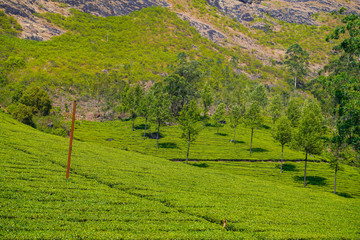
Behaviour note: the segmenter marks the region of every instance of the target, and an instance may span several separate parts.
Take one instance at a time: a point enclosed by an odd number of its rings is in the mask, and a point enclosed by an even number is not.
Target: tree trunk
[[[147,124],[147,120],[148,120],[146,117],[145,122],[145,128],[144,133],[143,140],[145,140],[146,132]]]
[[[134,120],[136,119],[132,118],[133,122],[132,123],[132,131],[134,131]]]
[[[253,129],[255,128],[251,128],[251,137],[250,150],[250,157],[251,155],[252,147],[253,133]]]
[[[158,128],[157,135],[156,148],[157,150],[158,148],[158,143],[159,135],[160,123],[158,123]]]
[[[203,129],[205,127],[205,123],[206,113],[204,110],[203,123]]]
[[[297,82],[296,84],[297,79],[296,76],[294,77],[295,83],[294,84],[296,90],[296,88]]]
[[[282,173],[283,163],[283,149],[284,145],[282,145],[282,149],[281,158],[281,164],[280,173]]]
[[[188,164],[189,148],[190,148],[190,132],[189,135],[188,142],[187,155],[186,160],[186,164]]]
[[[308,152],[306,151],[305,163],[304,176],[304,181],[303,186],[305,189],[306,183],[306,177],[307,163],[307,158]]]
[[[217,127],[217,134],[219,134],[219,127]]]
[[[334,187],[334,194],[336,194],[336,185],[337,175],[338,165],[336,165],[335,168],[335,174]]]
[[[233,142],[235,145],[235,138],[236,130],[236,126],[234,126],[234,133]]]

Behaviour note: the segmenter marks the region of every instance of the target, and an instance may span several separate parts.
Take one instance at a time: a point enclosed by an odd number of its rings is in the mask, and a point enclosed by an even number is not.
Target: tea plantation
[[[83,141],[74,141],[70,179],[66,181],[65,176],[68,148],[68,139],[39,132],[12,119],[4,113],[0,114],[0,239],[71,239],[75,238],[104,239],[176,239],[358,239],[360,235],[360,173],[355,167],[344,166],[344,171],[340,172],[338,185],[339,195],[331,194],[332,180],[332,172],[327,163],[309,163],[309,183],[305,189],[298,180],[302,175],[302,163],[288,162],[285,166],[283,174],[279,174],[278,163],[272,162],[193,162],[187,165],[181,162],[175,162],[167,160],[173,158],[164,151],[170,149],[159,148],[159,154],[145,150],[156,147],[152,144],[137,147],[128,145],[128,150],[135,150],[139,152],[120,150],[122,144],[119,139],[125,139],[129,142],[142,141],[141,130],[136,130],[132,136],[119,133],[132,123],[118,123],[118,129],[113,127],[115,136],[111,134],[105,123],[83,123],[76,128],[75,136]],[[259,141],[260,137],[269,138],[269,132],[259,129],[258,135],[253,144],[269,152],[254,152],[254,158],[260,159],[268,153],[268,159],[277,158],[271,146]],[[201,158],[201,136],[195,146],[192,158],[206,159],[211,154],[204,150]],[[172,141],[167,138],[172,132],[175,139],[178,134],[175,127],[165,127],[164,136],[159,142]],[[218,135],[211,130],[201,132],[207,138],[231,137]],[[291,159],[301,158],[303,154],[286,149]],[[228,148],[238,146],[241,158],[243,143],[239,142],[234,145],[227,140]],[[96,127],[99,134],[107,132],[106,136],[96,136],[89,131]],[[181,143],[174,141],[179,147],[179,153],[174,152],[174,158],[180,158]],[[235,152],[223,157],[229,159],[235,157]],[[246,141],[239,133],[239,141]],[[224,230],[222,222],[225,218],[226,225]],[[214,155],[213,159],[222,158]],[[114,137],[113,141],[105,140]],[[161,157],[146,155],[147,153]],[[153,141],[147,138],[145,142]]]

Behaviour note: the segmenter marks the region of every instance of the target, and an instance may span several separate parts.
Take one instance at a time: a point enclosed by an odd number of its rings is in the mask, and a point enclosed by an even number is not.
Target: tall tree
[[[200,119],[200,111],[195,100],[192,100],[189,104],[188,106],[183,106],[182,110],[179,115],[178,120],[182,130],[182,135],[181,137],[187,141],[187,147],[186,164],[188,164],[188,160],[190,147],[191,142],[193,142],[198,134],[200,130],[198,123]]]
[[[154,99],[151,106],[151,118],[157,125],[156,150],[157,148],[158,150],[158,143],[160,131],[160,126],[171,120],[170,108],[171,104],[168,96],[166,93],[158,92],[154,94]]]
[[[205,122],[208,112],[209,108],[211,105],[213,101],[213,94],[209,83],[207,82],[206,82],[203,89],[202,88],[201,95],[201,102],[203,106],[203,127],[205,127]]]
[[[230,125],[233,129],[234,127],[234,135],[232,140],[234,144],[236,143],[235,136],[236,132],[236,128],[241,122],[245,112],[245,107],[237,104],[233,105],[231,110],[230,113]]]
[[[262,127],[261,126],[263,122],[263,118],[261,113],[261,109],[258,102],[252,102],[250,106],[245,113],[244,118],[245,125],[251,128],[251,134],[250,151],[250,155],[251,157],[252,149],[253,136],[254,128]]]
[[[281,164],[280,173],[282,173],[283,163],[283,153],[284,145],[291,142],[292,136],[291,122],[290,121],[286,116],[282,116],[278,121],[277,126],[276,124],[274,135],[274,139],[281,144],[282,148],[281,155]]]
[[[295,90],[297,87],[297,82],[303,77],[307,74],[309,62],[308,63],[309,58],[309,54],[307,51],[303,50],[301,46],[297,43],[292,45],[287,49],[285,58],[286,58],[285,62],[284,62],[288,67],[290,71],[294,78],[294,84]]]
[[[139,105],[138,112],[140,116],[145,118],[145,123],[143,139],[145,140],[146,133],[147,127],[147,123],[149,118],[151,114],[151,107],[154,100],[154,94],[152,91],[148,91],[143,98],[141,98]]]
[[[303,108],[302,115],[297,134],[296,135],[296,143],[301,149],[305,151],[305,159],[304,178],[304,182],[303,187],[307,186],[306,185],[306,181],[307,161],[308,154],[320,154],[323,148],[323,142],[321,138],[323,134],[324,130],[324,123],[323,125],[324,120],[319,106],[314,99],[307,99]]]
[[[282,99],[280,95],[275,95],[272,100],[270,106],[270,113],[272,117],[273,122],[275,125],[276,120],[280,118],[284,108],[283,106]]]
[[[213,124],[217,129],[217,135],[219,132],[219,128],[224,126],[225,118],[226,108],[225,110],[225,105],[224,103],[220,103],[217,108],[213,116],[212,115],[212,120]]]

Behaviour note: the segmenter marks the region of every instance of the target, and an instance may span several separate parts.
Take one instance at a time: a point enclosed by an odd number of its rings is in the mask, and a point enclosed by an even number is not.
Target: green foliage
[[[281,116],[284,110],[284,108],[281,96],[278,94],[274,96],[270,104],[270,114],[273,120],[273,123],[275,123]]]
[[[286,109],[286,115],[291,122],[291,124],[293,127],[297,127],[299,124],[301,118],[302,108],[303,103],[302,99],[297,97],[292,97],[294,98],[291,98]]]
[[[122,99],[122,103],[124,106],[126,112],[130,113],[130,117],[133,121],[133,125],[132,129],[134,132],[134,122],[137,117],[139,113],[139,109],[141,100],[144,94],[144,90],[142,88],[139,84],[135,84],[137,85],[128,88],[126,92],[125,91]]]
[[[200,130],[201,129],[198,123],[200,119],[200,109],[199,109],[195,100],[191,100],[188,106],[183,106],[178,118],[178,122],[179,122],[182,133],[181,137],[188,143],[187,155],[186,159],[186,163],[188,163],[188,159],[189,153],[190,143],[194,141]]]
[[[305,103],[303,108],[298,130],[296,137],[296,142],[298,147],[299,147],[303,150],[308,154],[320,154],[323,148],[323,141],[321,138],[324,133],[324,119],[322,115],[320,107],[317,102],[313,99],[307,99]]]
[[[268,100],[265,87],[261,84],[259,84],[251,93],[250,97],[250,101],[253,102],[257,102],[258,105],[264,109],[265,109],[268,103]]]
[[[25,105],[21,103],[19,103],[15,104],[9,105],[7,109],[10,114],[17,120],[25,124],[29,125],[33,125],[33,108],[29,106]]]
[[[298,85],[303,84],[301,81],[303,77],[307,74],[308,70],[309,62],[309,54],[305,49],[304,51],[300,45],[296,43],[292,45],[287,49],[286,54],[286,59],[284,63],[287,65],[291,73],[294,77],[294,85],[296,90],[297,86]]]
[[[16,19],[11,16],[7,16],[4,11],[0,10],[0,34],[4,34],[15,35],[15,36],[22,31],[22,26],[17,23]]]
[[[264,119],[263,118],[261,109],[259,104],[256,100],[256,102],[251,103],[247,110],[246,111],[244,117],[244,122],[246,126],[252,129],[260,127],[263,123]]]
[[[175,74],[173,74],[168,76],[163,80],[164,86],[164,91],[169,95],[171,103],[171,109],[174,116],[178,116],[178,115],[182,108],[184,104],[186,104],[194,97],[193,95],[194,91],[192,90],[193,86],[185,78]]]
[[[217,128],[217,133],[219,133],[219,128],[224,126],[225,118],[226,108],[225,110],[226,105],[224,103],[220,103],[215,111],[215,112],[212,117],[212,125]]]
[[[33,113],[45,116],[48,115],[52,107],[52,101],[49,96],[47,92],[39,87],[35,86],[34,87],[30,87],[25,90],[19,100],[19,103],[23,104],[30,107],[31,108]]]
[[[209,82],[206,82],[200,94],[201,94],[201,102],[203,106],[203,127],[205,124],[205,120],[207,116],[209,108],[213,102],[214,95],[210,86]]]
[[[282,116],[279,120],[274,130],[274,139],[282,145],[282,146],[291,142],[292,138],[292,132],[291,123],[289,119],[286,116]]]

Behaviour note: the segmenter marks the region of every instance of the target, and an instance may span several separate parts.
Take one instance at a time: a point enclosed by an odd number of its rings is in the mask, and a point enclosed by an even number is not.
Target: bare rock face
[[[221,43],[223,39],[225,39],[226,38],[224,34],[220,32],[211,26],[200,21],[192,18],[183,14],[179,13],[177,13],[179,17],[185,21],[187,21],[191,24],[189,25],[193,27],[202,35],[200,36],[207,38],[212,41],[216,43]]]
[[[129,14],[131,12],[144,8],[154,6],[162,6],[167,7],[170,5],[164,0],[61,0],[57,1],[45,0],[0,0],[0,10],[4,10],[6,14],[10,15],[15,17],[23,28],[23,31],[21,37],[24,38],[36,40],[47,40],[54,36],[62,34],[63,30],[34,15],[36,13],[45,13],[43,12],[59,13],[66,16],[69,15],[69,9],[73,8],[99,16],[117,16]]]
[[[221,11],[234,17],[241,22],[246,21],[244,22],[252,21],[255,15],[261,17],[268,15],[276,19],[292,23],[313,25],[317,24],[312,17],[314,13],[338,11],[341,7],[345,7],[347,9],[347,13],[351,13],[360,14],[360,1],[349,1],[346,3],[341,3],[335,0],[283,0],[262,2],[261,0],[206,0],[209,4],[217,8]]]

